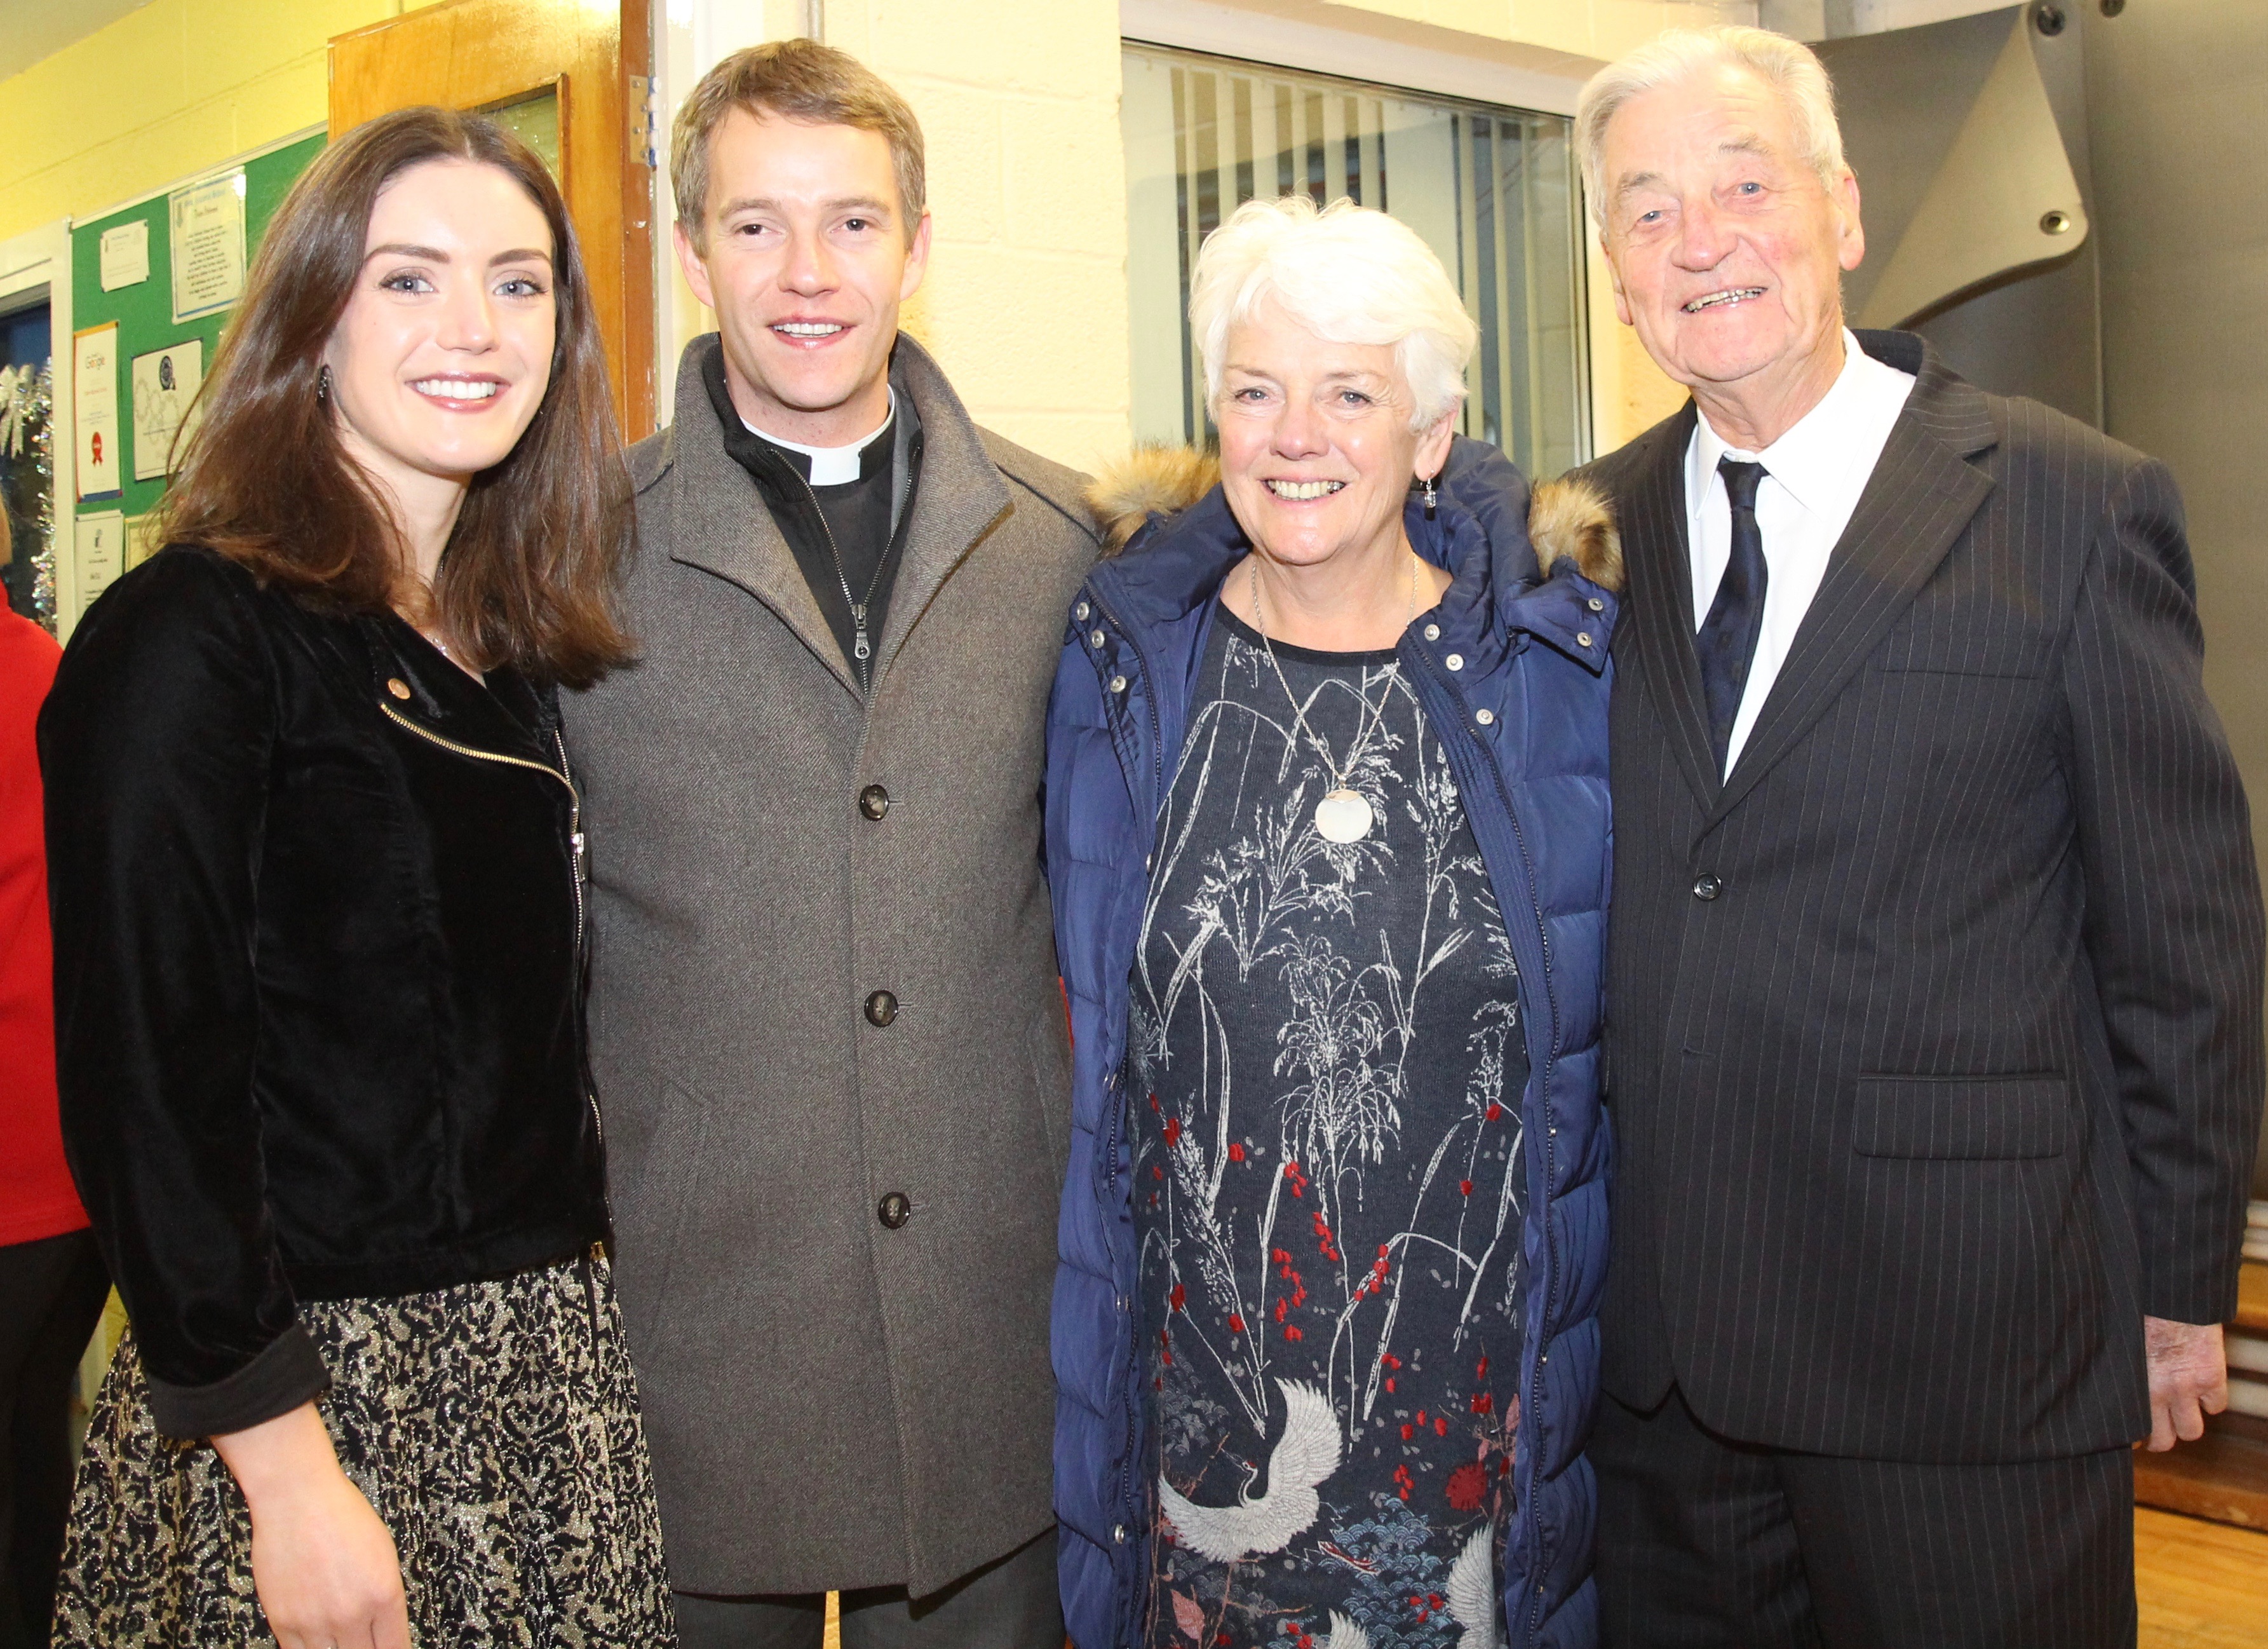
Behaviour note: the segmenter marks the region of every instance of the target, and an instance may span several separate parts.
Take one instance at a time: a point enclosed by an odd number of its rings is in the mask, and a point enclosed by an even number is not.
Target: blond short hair
[[[1411,427],[1426,430],[1455,409],[1465,395],[1464,373],[1479,334],[1439,256],[1410,227],[1384,213],[1342,198],[1320,210],[1307,195],[1296,193],[1276,199],[1248,200],[1205,239],[1192,271],[1189,319],[1204,364],[1209,402],[1219,396],[1228,333],[1264,299],[1273,300],[1288,317],[1322,338],[1342,344],[1393,345],[1415,402]]]
[[[753,46],[725,57],[707,72],[679,108],[673,125],[670,168],[680,226],[696,249],[705,251],[711,137],[733,109],[816,124],[839,124],[880,134],[889,144],[903,218],[902,233],[910,245],[925,210],[925,154],[923,133],[911,108],[888,84],[853,56],[811,40],[798,38]]]
[[[1666,31],[1594,74],[1579,96],[1574,134],[1590,213],[1596,226],[1605,228],[1606,191],[1603,166],[1604,135],[1614,115],[1636,97],[1717,68],[1732,67],[1752,72],[1773,88],[1786,104],[1800,159],[1830,191],[1846,168],[1830,78],[1818,56],[1802,43],[1771,31],[1734,25]]]

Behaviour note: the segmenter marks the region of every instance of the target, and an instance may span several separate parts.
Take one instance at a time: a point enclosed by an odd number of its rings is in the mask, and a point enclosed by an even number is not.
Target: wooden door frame
[[[616,414],[625,441],[637,441],[654,429],[653,169],[646,102],[652,71],[652,18],[649,0],[617,0],[616,46],[606,58],[564,66],[526,59],[499,76],[482,76],[483,60],[447,49],[403,72],[416,85],[419,100],[460,107],[480,107],[556,81],[561,110],[563,185],[577,211],[576,227],[608,354]],[[473,28],[498,32],[526,10],[526,0],[446,0],[331,39],[328,50],[330,137],[382,111],[350,91],[358,66],[389,50],[391,31]],[[621,187],[602,196],[578,187],[590,167],[611,168]],[[592,255],[600,245],[611,249],[604,261]],[[566,9],[587,13],[588,4],[570,4]],[[498,33],[504,50],[511,48],[510,37]]]

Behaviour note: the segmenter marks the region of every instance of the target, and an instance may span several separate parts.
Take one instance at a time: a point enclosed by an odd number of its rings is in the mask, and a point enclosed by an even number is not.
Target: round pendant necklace
[[[1375,812],[1369,800],[1346,781],[1372,730],[1384,720],[1385,697],[1373,707],[1365,693],[1361,695],[1365,714],[1359,720],[1344,763],[1333,763],[1328,747],[1313,733],[1273,652],[1262,602],[1256,553],[1248,561],[1248,582],[1257,629],[1272,669],[1292,708],[1300,729],[1332,774],[1332,786],[1317,803],[1314,816],[1314,828],[1325,840],[1343,846],[1365,839],[1375,824]],[[1408,616],[1405,625],[1416,618],[1417,557],[1413,552],[1410,558]],[[1398,660],[1388,667],[1387,696],[1399,675]]]

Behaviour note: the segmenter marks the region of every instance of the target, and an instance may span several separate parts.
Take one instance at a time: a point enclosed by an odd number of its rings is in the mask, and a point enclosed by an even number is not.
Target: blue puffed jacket
[[[1459,438],[1444,471],[1435,521],[1413,501],[1406,520],[1412,545],[1454,576],[1441,605],[1403,634],[1397,655],[1442,738],[1515,950],[1530,1073],[1522,1102],[1529,1192],[1522,1239],[1528,1290],[1504,1600],[1513,1649],[1587,1649],[1597,1641],[1596,1590],[1590,1573],[1595,1485],[1580,1452],[1595,1402],[1611,1147],[1600,1103],[1603,949],[1610,859],[1607,715],[1620,548],[1597,495],[1555,484],[1531,500],[1521,473],[1495,447]],[[1073,1132],[1059,1224],[1051,1348],[1058,1389],[1055,1461],[1063,1607],[1077,1649],[1121,1649],[1141,1640],[1154,1493],[1135,1348],[1139,1313],[1126,1105],[1122,1081],[1131,968],[1158,811],[1173,776],[1221,580],[1248,548],[1219,489],[1190,455],[1147,455],[1145,472],[1096,490],[1104,514],[1141,522],[1122,552],[1099,562],[1072,606],[1047,723],[1046,859],[1074,1039]]]

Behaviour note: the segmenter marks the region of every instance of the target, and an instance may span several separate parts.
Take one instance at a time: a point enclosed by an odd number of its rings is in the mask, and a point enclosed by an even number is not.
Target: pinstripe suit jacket
[[[1626,545],[1631,616],[1616,637],[1612,771],[1616,821],[1608,1028],[1611,1113],[1621,1142],[1603,1341],[1605,1386],[1627,1403],[1651,1408],[1675,1379],[1697,1416],[1728,1436],[1786,1448],[1886,1459],[1994,1461],[2114,1447],[2148,1430],[2142,1315],[2210,1323],[2232,1310],[2247,1180],[2263,1098],[2263,918],[2245,795],[2201,681],[2201,640],[2179,500],[2165,468],[2037,403],[1987,396],[1946,370],[1909,334],[1861,334],[1867,351],[1918,378],[1745,748],[1721,783],[1712,758],[1696,649],[1682,470],[1692,406],[1591,468],[1613,500]]]

